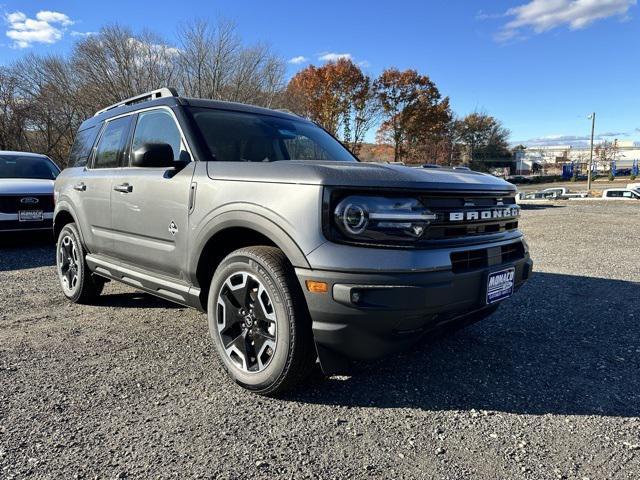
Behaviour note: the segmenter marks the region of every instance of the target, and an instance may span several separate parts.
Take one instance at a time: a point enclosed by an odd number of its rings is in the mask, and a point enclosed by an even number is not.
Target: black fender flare
[[[303,252],[297,244],[288,233],[273,221],[257,213],[248,211],[230,210],[214,217],[199,231],[190,249],[193,253],[190,257],[188,264],[188,271],[192,281],[197,282],[196,273],[201,256],[205,246],[215,235],[229,228],[246,228],[256,231],[270,240],[281,249],[294,267],[311,268]]]
[[[83,234],[82,230],[79,225],[78,218],[72,207],[68,202],[64,201],[58,201],[55,207],[53,219],[53,227],[52,231],[55,232],[56,230],[56,220],[62,212],[69,214],[72,217],[74,222],[77,225],[77,229],[80,236],[81,241],[86,251],[86,245]],[[57,238],[55,240],[57,243]]]

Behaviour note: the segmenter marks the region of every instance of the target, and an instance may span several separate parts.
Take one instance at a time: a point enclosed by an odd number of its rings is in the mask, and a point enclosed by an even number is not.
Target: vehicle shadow
[[[113,293],[105,293],[99,296],[95,303],[96,306],[120,307],[127,308],[142,308],[140,309],[151,308],[178,309],[187,308],[180,305],[141,291],[131,291],[133,292]]]
[[[319,404],[438,410],[497,411],[524,414],[553,414],[598,415],[633,417],[640,415],[640,313],[637,308],[640,283],[559,274],[535,273],[529,283],[491,317],[448,338],[424,343],[413,351],[360,367],[352,377],[334,377],[314,382],[289,396],[293,400]]]
[[[8,271],[50,266],[55,265],[55,250],[53,236],[50,232],[22,232],[18,233],[4,233],[0,234],[0,271]]]

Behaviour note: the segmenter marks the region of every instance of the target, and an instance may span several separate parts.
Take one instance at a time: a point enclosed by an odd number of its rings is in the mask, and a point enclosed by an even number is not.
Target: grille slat
[[[425,196],[421,198],[422,203],[437,215],[437,219],[429,225],[429,240],[444,240],[493,234],[511,231],[518,228],[517,217],[512,216],[483,219],[468,219],[467,214],[471,212],[502,211],[502,209],[517,208],[514,196],[500,195],[484,196],[441,196],[437,197]],[[455,221],[450,221],[450,213],[462,213],[465,220]]]
[[[524,247],[521,240],[513,243],[501,246],[498,252],[493,251],[497,249],[485,248],[450,253],[450,257],[453,273],[459,273],[466,272],[485,268],[491,265],[498,265],[519,260],[524,258]]]

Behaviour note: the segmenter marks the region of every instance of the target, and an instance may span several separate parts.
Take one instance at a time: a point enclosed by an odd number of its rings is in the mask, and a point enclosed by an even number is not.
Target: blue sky
[[[348,55],[373,77],[386,67],[413,68],[433,78],[443,94],[449,96],[454,110],[459,116],[479,109],[497,117],[512,131],[511,140],[535,143],[583,143],[590,130],[589,112],[597,111],[596,134],[612,134],[619,139],[640,141],[640,102],[638,48],[640,44],[640,12],[635,0],[581,0],[441,1],[397,0],[386,2],[334,0],[319,2],[273,0],[269,2],[248,0],[219,1],[213,0],[152,1],[110,1],[0,0],[0,64],[7,64],[28,52],[43,53],[67,53],[79,35],[97,31],[104,24],[118,22],[138,30],[149,29],[162,35],[171,44],[178,24],[191,19],[223,17],[235,21],[244,42],[268,42],[278,54],[299,63],[289,63],[289,76],[310,63],[318,64],[337,55]]]

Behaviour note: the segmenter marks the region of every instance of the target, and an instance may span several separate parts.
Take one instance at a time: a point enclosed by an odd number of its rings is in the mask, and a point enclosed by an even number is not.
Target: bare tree
[[[235,24],[222,20],[214,26],[205,21],[197,20],[186,24],[179,30],[179,45],[178,54],[180,70],[180,83],[185,94],[199,97],[251,103],[272,107],[283,87],[285,70],[284,61],[273,53],[268,45],[262,44],[251,46],[244,46],[236,32]]]
[[[273,107],[281,104],[285,73],[285,63],[267,44],[243,45],[232,22],[222,20],[214,24],[203,21],[192,21],[179,30],[177,45],[170,45],[161,37],[151,32],[136,33],[126,26],[114,25],[103,27],[99,33],[77,41],[71,54],[67,57],[26,55],[9,68],[0,68],[0,148],[29,150],[48,154],[64,166],[76,132],[81,122],[103,107],[143,92],[166,86],[178,86],[185,95],[206,98],[237,101]]]

